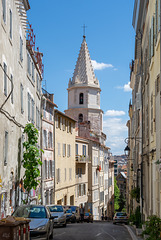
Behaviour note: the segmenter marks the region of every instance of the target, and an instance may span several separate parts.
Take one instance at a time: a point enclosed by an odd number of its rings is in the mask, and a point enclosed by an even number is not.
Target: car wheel
[[[114,221],[113,224],[116,224]]]
[[[50,238],[50,237],[48,233],[46,240],[49,240]]]
[[[52,232],[50,236],[50,239],[53,239],[54,237],[54,230],[52,230]]]
[[[66,227],[66,223],[62,225],[64,226],[62,227]]]

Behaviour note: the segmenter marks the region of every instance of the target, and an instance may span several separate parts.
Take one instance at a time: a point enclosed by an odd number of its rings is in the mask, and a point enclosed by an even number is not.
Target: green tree
[[[119,201],[120,191],[118,187],[116,177],[114,179],[114,207],[116,212],[119,208]]]
[[[122,211],[125,206],[126,201],[122,193],[121,193],[118,200],[119,207],[119,211]]]
[[[24,150],[22,164],[23,162],[23,166],[25,169],[25,173],[23,178],[24,180],[24,187],[27,192],[27,198],[24,203],[28,203],[29,201],[29,196],[31,189],[37,190],[36,189],[39,183],[39,181],[37,180],[40,175],[40,171],[39,167],[43,164],[42,163],[40,159],[40,153],[41,149],[39,150],[37,147],[38,140],[39,134],[38,130],[36,129],[32,123],[28,123],[30,124],[26,124],[24,131],[27,135],[27,142],[26,140],[23,144]]]

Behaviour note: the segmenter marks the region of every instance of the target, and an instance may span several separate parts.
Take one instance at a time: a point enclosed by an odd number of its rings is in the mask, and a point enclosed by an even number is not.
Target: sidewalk
[[[124,225],[127,229],[130,235],[133,240],[142,240],[144,239],[140,236],[137,236],[136,233],[136,229],[132,226],[128,225]]]

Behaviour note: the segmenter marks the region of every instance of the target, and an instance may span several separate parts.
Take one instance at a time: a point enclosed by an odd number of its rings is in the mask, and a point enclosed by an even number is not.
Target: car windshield
[[[70,210],[71,208],[72,212],[75,212],[76,211],[76,207],[74,206],[70,206]]]
[[[72,213],[71,209],[69,209],[65,212],[68,213]]]
[[[13,214],[13,216],[17,217],[32,218],[47,218],[46,210],[45,207],[41,206],[21,206],[17,208]]]
[[[63,207],[61,206],[49,206],[50,213],[51,212],[64,212],[63,209]]]
[[[127,214],[122,212],[115,214],[118,216],[127,216]]]

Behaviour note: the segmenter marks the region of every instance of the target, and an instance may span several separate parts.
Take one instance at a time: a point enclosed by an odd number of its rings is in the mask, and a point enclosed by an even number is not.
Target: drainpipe
[[[144,220],[143,217],[143,209],[144,205],[143,192],[143,134],[144,136],[143,129],[143,72],[142,63],[143,65],[142,60],[142,32],[140,32],[141,36],[141,67],[140,72],[141,70],[141,122],[142,120],[141,125],[142,129],[141,134],[141,217],[142,221]]]
[[[161,92],[161,45],[160,47],[160,94]],[[161,205],[159,203],[159,215],[161,218],[161,211],[160,213],[161,209]],[[159,190],[161,187],[161,185],[160,180],[161,182],[160,174],[159,175]],[[160,26],[160,40],[161,38],[161,16],[160,19],[160,24],[159,22]],[[161,128],[161,121],[160,124],[160,126],[159,129],[160,127],[159,131]],[[158,198],[160,198],[159,201],[160,203],[161,201],[161,197]],[[161,4],[161,0],[159,0],[160,2],[160,6]],[[161,134],[160,136],[160,142],[161,140]],[[160,11],[160,16],[161,14],[161,9]],[[161,156],[161,151],[160,153],[160,158]],[[161,109],[160,110],[161,112]],[[160,197],[160,194],[159,195]]]
[[[41,193],[40,191],[41,197],[41,204],[43,204],[43,169],[42,154],[42,150],[41,152],[41,163],[42,161],[41,170]],[[40,109],[41,113],[40,111],[41,120],[40,135],[40,149],[42,149],[42,106],[43,94],[41,97]]]
[[[54,191],[53,190],[54,203],[55,205],[55,182],[56,184],[55,178],[56,174],[55,173],[56,172],[55,165],[55,109],[53,112],[53,121],[54,125],[53,128],[54,142],[54,147],[53,145],[54,149]]]

